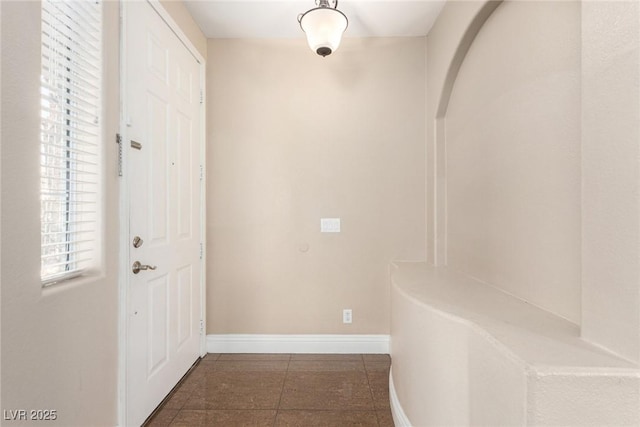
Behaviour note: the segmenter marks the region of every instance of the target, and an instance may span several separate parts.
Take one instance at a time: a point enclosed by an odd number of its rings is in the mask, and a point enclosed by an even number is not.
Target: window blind
[[[41,279],[45,286],[61,280],[79,275],[96,265],[98,252],[98,224],[100,204],[100,158],[102,86],[102,3],[94,0],[42,0],[41,146]]]

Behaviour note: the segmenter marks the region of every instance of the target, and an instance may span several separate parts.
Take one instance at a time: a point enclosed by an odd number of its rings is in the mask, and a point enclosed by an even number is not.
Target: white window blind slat
[[[50,58],[49,67],[57,65],[68,67],[75,67],[74,79],[68,83],[68,89],[79,91],[85,91],[84,93],[85,97],[95,98],[97,97],[91,95],[90,89],[98,89],[98,86],[94,80],[93,75],[98,69],[92,67],[90,62],[84,60],[66,61],[61,59],[68,56],[66,55],[75,55],[78,53],[67,50],[62,52],[55,52],[61,58]],[[54,77],[66,79],[69,75],[61,74],[56,74]]]
[[[70,194],[95,194],[95,192],[93,191],[69,190],[71,191],[48,192],[43,192],[40,194],[44,197],[45,197],[49,196],[57,199],[54,200],[58,200],[57,198],[63,196],[66,196]]]
[[[80,164],[88,165],[93,166],[97,166],[97,163],[92,161],[87,161],[76,158],[61,156],[53,154],[49,152],[45,154],[48,159],[53,159],[55,164],[60,164],[59,160],[64,162]],[[70,170],[74,169],[70,166],[66,167]],[[58,161],[57,163],[54,161]],[[47,165],[42,165],[45,166]]]
[[[63,233],[67,233],[67,231],[59,231],[55,232],[54,231],[46,233],[45,232],[45,236],[51,236],[53,240],[54,238],[55,240],[55,235],[61,234]],[[91,233],[91,230],[77,230],[69,233],[76,234],[83,234]]]
[[[82,6],[92,2],[88,0],[64,1],[66,0],[47,0],[51,2],[43,12],[43,23],[50,26],[54,29],[64,25],[68,30],[64,32],[54,31],[58,37],[72,39],[78,42],[89,39],[93,39],[97,43],[100,39],[100,27],[95,20],[95,10],[84,8]],[[95,7],[98,2],[93,2]]]
[[[55,30],[53,30],[50,23],[43,23],[43,31],[48,37],[46,44],[43,45],[43,55],[48,56],[46,52],[61,50],[61,49],[66,47],[74,51],[83,50],[99,50],[99,46],[89,38],[86,38],[81,40],[73,39],[69,37],[55,37]],[[98,60],[95,53],[87,53],[86,58],[91,59]]]
[[[43,127],[46,128],[46,137],[55,141],[61,144],[64,144],[66,140],[67,134],[70,130],[68,129],[59,129],[55,126],[45,126],[43,123]],[[72,131],[77,134],[81,134],[87,137],[85,140],[81,140],[79,141],[87,145],[97,146],[96,139],[99,135],[91,132],[76,128]],[[77,140],[79,140],[79,136],[76,136]],[[57,139],[53,138],[57,136]]]
[[[83,97],[78,97],[68,93],[62,94],[75,104],[77,108],[87,113],[91,113],[91,109],[95,107],[95,102],[89,102],[85,101]],[[42,101],[41,105],[44,107],[48,106],[48,103],[51,102],[57,103],[61,94],[57,94],[53,88],[49,88],[51,95],[49,96],[42,96]]]
[[[70,106],[93,115],[96,113],[94,109],[96,101],[93,97],[87,94],[79,94],[73,93],[63,88],[55,88],[46,84],[44,81],[42,85],[47,87],[49,94],[48,96],[42,96],[41,106],[50,108],[50,104],[58,104],[62,98],[70,102]],[[58,111],[57,109],[52,111]]]
[[[42,244],[42,247],[45,248],[53,246],[56,246],[63,245],[63,244],[55,242],[54,243]],[[93,242],[93,239],[87,239],[83,240],[76,240],[76,244],[88,243]]]
[[[77,63],[73,64],[69,62],[56,61],[54,57],[50,59],[43,55],[43,68],[50,68],[51,75],[46,82],[50,84],[53,89],[58,90],[63,90],[66,92],[71,92],[70,88],[79,91],[83,88],[71,82],[70,82],[67,87],[61,86],[59,81],[61,78],[63,83],[68,83],[64,81],[67,77],[63,68],[62,70],[55,68],[65,65],[84,66],[89,71],[93,70],[87,66],[88,61],[84,61],[80,64]],[[94,97],[90,92],[84,92],[82,95],[86,97]],[[66,53],[72,53],[71,51]]]
[[[41,109],[44,116],[44,113],[49,113],[50,117],[43,117],[43,128],[47,127],[48,124],[50,128],[55,129],[55,125],[52,126],[51,119],[55,120],[62,116],[67,120],[71,120],[69,124],[64,124],[64,137],[74,136],[67,134],[71,132],[81,132],[82,130],[81,126],[88,128],[93,127],[97,125],[95,116],[88,119],[89,120],[82,118],[75,108],[70,107],[62,111],[43,107]],[[59,123],[55,124],[59,126]]]
[[[75,270],[77,271],[55,274],[50,276],[50,280],[56,281],[72,277],[76,277],[83,272],[79,270]],[[78,265],[84,262],[88,262],[92,261],[91,258],[82,257],[84,258],[79,258],[75,261]],[[51,266],[54,267],[63,266],[67,263],[64,261],[57,263],[52,263]]]
[[[74,25],[82,28],[89,33],[92,28],[92,32],[99,32],[99,28],[92,19],[94,10],[91,8],[97,6],[97,2],[82,0],[71,0],[61,1],[59,0],[52,4],[53,8],[59,12],[56,19],[65,20],[66,25]],[[74,12],[72,13],[68,13],[70,9]],[[81,32],[80,35],[84,35]]]
[[[66,201],[48,200],[43,202],[48,209],[45,209],[45,212],[49,212],[58,213],[64,209],[68,209],[67,205],[74,205],[75,209],[79,210],[81,206],[93,205],[97,202],[73,201]],[[89,213],[90,212],[95,212],[95,210],[90,211],[86,210],[85,212]],[[59,208],[59,205],[65,205],[61,208]]]
[[[50,169],[60,171],[73,171],[72,169],[62,166],[46,166],[47,169]],[[89,176],[98,176],[97,172],[89,171],[75,170],[75,173],[77,173]],[[72,182],[75,180],[71,179],[69,180]]]
[[[100,208],[100,124],[102,97],[102,5],[100,0],[42,0],[42,27],[41,130],[41,278],[44,286],[79,275],[97,265],[98,215]]]
[[[71,224],[72,225],[76,227],[80,226],[81,225],[87,225],[89,226],[94,221],[84,220],[82,221],[69,221],[50,223],[45,223],[48,231],[51,227],[55,228],[56,227],[65,229],[64,232],[68,232],[66,230],[67,225]],[[71,234],[73,233],[68,233]]]
[[[43,255],[43,258],[49,259],[57,259],[57,257],[66,255],[84,253],[91,251],[92,249],[88,248],[90,249],[81,249],[64,251],[57,251],[54,253]],[[65,244],[57,244],[59,245],[63,247],[69,246]],[[47,246],[43,246],[44,249]]]
[[[82,156],[84,155],[91,156],[92,153],[90,151],[77,149],[78,148],[68,148],[69,152],[78,156]],[[61,149],[65,148],[64,147],[60,147],[52,146],[54,147],[50,147],[48,151],[54,153],[59,153]]]
[[[72,64],[81,66],[84,69],[74,70],[74,72],[83,74],[91,79],[91,72],[99,69],[94,62],[100,60],[92,55],[86,55],[82,56],[78,55],[78,51],[84,49],[84,50],[95,49],[95,47],[88,46],[78,46],[74,48],[67,46],[61,41],[55,41],[53,45],[43,46],[42,51],[43,62],[44,66],[50,68],[54,75],[60,75],[60,72],[64,72],[69,70],[64,70],[56,69],[55,65],[62,64]]]

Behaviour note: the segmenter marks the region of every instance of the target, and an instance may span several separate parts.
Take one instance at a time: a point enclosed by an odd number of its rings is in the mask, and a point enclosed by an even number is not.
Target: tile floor
[[[389,404],[388,377],[391,360],[388,355],[282,354],[208,354],[181,383],[146,426],[309,426],[393,426]]]

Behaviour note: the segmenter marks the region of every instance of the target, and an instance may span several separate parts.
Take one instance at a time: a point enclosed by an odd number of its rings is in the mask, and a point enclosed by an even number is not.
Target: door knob
[[[134,274],[138,274],[141,270],[154,270],[157,268],[156,266],[146,265],[141,264],[139,261],[135,261],[132,266],[132,270]]]

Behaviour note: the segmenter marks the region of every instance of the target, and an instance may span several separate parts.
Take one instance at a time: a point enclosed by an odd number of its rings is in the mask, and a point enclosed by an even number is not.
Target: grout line
[[[273,425],[275,427],[280,410],[282,399],[284,393],[284,389],[288,375],[289,371],[289,367],[291,362],[292,356],[290,353],[288,356],[287,365],[287,367],[285,371],[285,375],[283,380],[281,392],[277,407],[276,408],[276,413],[274,418]]]
[[[177,410],[174,416],[169,420],[168,425],[170,425],[181,411],[183,410],[181,409],[179,410]]]
[[[378,425],[378,427],[380,427],[380,422],[376,408],[375,401],[369,378],[369,373],[366,367],[366,364],[364,359],[364,355],[361,355],[362,359],[362,362],[364,366],[364,370],[371,399],[371,403],[376,417],[376,421]]]
[[[296,411],[319,412],[349,412],[368,413],[375,412],[377,411],[369,409],[341,408],[336,408],[332,409],[330,408],[328,409],[287,409],[287,411]]]

